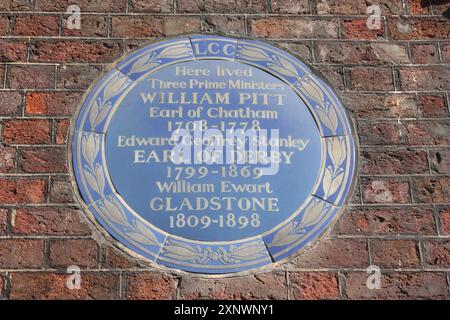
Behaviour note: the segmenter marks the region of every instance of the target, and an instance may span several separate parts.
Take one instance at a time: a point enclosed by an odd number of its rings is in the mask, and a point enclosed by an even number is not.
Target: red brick
[[[58,120],[57,123],[55,135],[55,142],[60,145],[62,144],[66,144],[67,142],[67,135],[70,124],[70,121],[65,119],[61,119],[63,120]]]
[[[430,67],[426,69],[414,67],[408,68],[401,68],[399,71],[399,78],[400,84],[403,90],[414,91],[441,91],[450,90],[450,68],[442,66],[443,67]]]
[[[448,203],[450,198],[450,177],[412,177],[412,189],[414,201],[418,203]]]
[[[277,17],[270,17],[268,18],[252,19],[250,22],[251,32],[251,36],[271,38],[338,38],[338,28],[336,19],[299,18]]]
[[[33,240],[27,239],[23,240],[13,239],[4,239],[0,241],[0,264],[3,269],[16,269],[37,268],[41,268],[43,264],[44,254],[44,246],[42,240]]]
[[[72,115],[75,111],[80,100],[82,96],[82,93],[65,92],[33,92],[26,96],[26,112],[29,114],[33,114],[55,116],[68,116]]]
[[[380,20],[380,29],[369,29],[367,26],[367,19],[343,19],[342,24],[342,31],[341,31],[343,39],[384,39],[384,20]]]
[[[420,64],[434,64],[439,62],[439,57],[438,50],[436,46],[432,44],[416,44],[411,46],[412,56],[413,63]]]
[[[3,35],[7,35],[9,28],[9,20],[7,16],[2,15],[1,17],[0,15],[0,35],[5,36]]]
[[[368,68],[360,67],[358,68],[353,68],[349,70],[349,74],[351,85],[352,90],[363,91],[389,91],[393,90],[393,83],[391,70],[387,68]]]
[[[439,211],[440,218],[441,232],[445,235],[450,235],[450,209],[448,208],[444,208]]]
[[[433,13],[434,15],[443,16],[447,18],[448,18],[450,13],[448,3],[447,3],[444,1],[434,1],[432,4],[433,9]],[[430,1],[432,0],[427,0]]]
[[[206,16],[203,22],[203,30],[206,31],[225,32],[230,33],[245,34],[245,21],[244,17],[234,16]]]
[[[399,131],[399,127],[393,123],[371,123],[359,122],[359,138],[362,145],[387,145],[398,144],[402,143]]]
[[[407,2],[409,10],[409,14],[412,15],[428,15],[430,14],[430,10],[429,8],[430,4],[428,3],[425,4],[424,2],[429,2],[426,0],[408,0]]]
[[[448,145],[450,142],[450,137],[448,133],[450,132],[450,122],[442,121],[408,121],[403,124],[409,145]]]
[[[11,116],[18,115],[20,112],[21,114],[22,97],[20,93],[19,92],[9,91],[0,91],[0,115],[3,116]]]
[[[58,268],[66,268],[72,265],[76,265],[82,268],[93,268],[97,267],[98,257],[98,244],[93,240],[56,240],[51,242],[50,247],[49,262],[50,266]]]
[[[11,173],[15,171],[16,169],[17,157],[16,153],[16,148],[10,147],[0,147],[0,173]]]
[[[154,272],[144,272],[128,275],[127,278],[127,284],[126,299],[133,299],[142,300],[147,299],[170,300],[174,298],[176,287],[176,280],[170,276]]]
[[[286,277],[284,273],[273,273],[258,274],[241,277],[216,280],[198,278],[194,278],[186,276],[181,279],[180,286],[180,297],[183,299],[216,299],[245,300],[256,299],[260,300],[277,299],[287,299]]]
[[[81,274],[81,286],[79,290],[68,289],[67,282],[72,273],[51,273],[47,272],[29,273],[11,273],[11,299],[45,300],[64,299],[118,299],[120,287],[119,275],[111,272],[90,272]]]
[[[365,149],[361,151],[361,173],[366,174],[414,174],[427,173],[429,172],[427,151],[400,150],[392,151],[373,149],[367,150]]]
[[[8,210],[6,209],[0,208],[0,235],[5,235],[7,232],[8,226]]]
[[[101,71],[101,67],[97,66],[82,65],[62,65],[59,69],[59,74],[57,82],[57,88],[74,89],[85,89],[89,87],[99,75]]]
[[[414,95],[402,94],[389,94],[385,95],[375,94],[344,93],[340,95],[346,107],[352,111],[352,115],[357,118],[377,119],[378,118],[394,118],[396,119],[401,118],[418,117],[418,104]]]
[[[184,17],[180,16],[176,17],[170,16],[163,17],[143,16],[142,17],[138,16],[131,17],[127,16],[117,16],[112,18],[112,37],[138,38],[155,37],[168,36],[178,34],[182,30],[187,33],[190,32],[197,32],[201,30],[200,22],[200,18],[191,16]]]
[[[443,62],[444,60],[448,65],[450,62],[450,45],[442,45],[442,50],[441,50]]]
[[[411,202],[411,200],[408,181],[399,179],[368,179],[362,183],[363,197],[363,201],[370,204],[377,203],[383,204],[396,203],[407,203]]]
[[[52,178],[50,188],[49,200],[53,203],[74,203],[74,197],[71,184],[67,179],[61,178]]]
[[[421,39],[448,39],[450,35],[450,22],[443,18],[425,18],[389,18],[389,31],[392,39],[402,40]]]
[[[436,173],[445,174],[449,174],[450,172],[450,149],[438,149],[434,150],[429,151],[431,167],[431,170]]]
[[[0,181],[0,202],[6,204],[33,203],[41,203],[45,202],[46,181],[42,179],[17,179],[9,178],[11,179],[1,178]]]
[[[81,15],[80,25],[80,29],[71,29],[67,27],[68,18],[71,17],[66,15],[63,20],[64,26],[63,32],[64,36],[72,36],[95,37],[107,37],[108,31],[108,19],[106,16],[88,15]]]
[[[450,267],[450,240],[431,240],[429,241],[424,241],[423,245],[424,249],[424,255],[426,264],[432,266],[446,268]]]
[[[309,5],[309,1],[307,0],[272,0],[271,4],[271,8],[273,13],[288,14],[294,14],[309,13],[310,11]]]
[[[373,240],[371,243],[371,248],[373,263],[374,264],[382,268],[398,268],[419,267],[419,260],[417,246],[417,242],[410,240],[384,240]]]
[[[443,117],[447,115],[448,113],[446,109],[444,97],[443,96],[427,95],[424,95],[420,96],[420,108],[421,114],[425,117]]]
[[[15,22],[12,31],[12,35],[27,36],[57,36],[59,33],[59,16],[55,15],[20,15],[15,18]]]
[[[116,269],[124,269],[143,268],[147,268],[130,256],[130,255],[122,253],[121,251],[110,246],[103,249],[103,257],[101,261],[101,267],[105,268]]]
[[[206,0],[208,1],[200,0],[202,1],[194,0],[184,0],[182,1],[178,1],[178,12],[196,12],[219,13],[265,13],[265,0]]]
[[[49,120],[39,119],[28,120],[18,119],[13,120],[8,120],[4,122],[3,129],[3,141],[7,143],[14,144],[45,144],[50,143],[51,135],[51,129]]]
[[[66,150],[62,148],[53,147],[51,148],[23,148],[20,153],[20,167],[21,171],[28,173],[63,173],[67,172],[67,163]]]
[[[125,12],[127,0],[116,0],[112,1],[98,0],[78,0],[74,1],[62,0],[35,0],[35,11],[49,11],[66,12],[68,6],[74,3],[80,7],[80,12]]]
[[[0,61],[5,62],[21,62],[25,61],[27,48],[26,40],[0,39]]]
[[[342,216],[338,221],[336,225],[336,233],[342,234],[359,235],[414,235],[418,234],[423,235],[431,235],[436,234],[436,229],[432,209],[426,209],[410,207],[392,208],[364,208],[351,210]]]
[[[36,41],[32,43],[30,60],[34,62],[112,62],[120,56],[120,49],[119,44],[115,41],[85,41],[61,40],[59,41]]]
[[[164,13],[168,13],[173,11],[173,1],[171,0],[131,0],[130,3],[130,9],[128,9],[132,12],[151,12]],[[179,5],[183,5],[183,0]]]
[[[0,10],[11,11],[28,11],[30,8],[30,1],[28,0],[2,0],[0,3]]]
[[[45,89],[54,87],[54,66],[46,65],[15,65],[9,67],[8,78],[9,83],[9,87],[15,89]]]
[[[364,0],[340,1],[342,0],[317,0],[317,10],[318,14],[355,15],[367,15],[367,8],[370,4]],[[401,1],[383,0],[375,2],[380,7],[382,15],[387,15],[391,14],[398,15],[403,13],[403,7]]]
[[[294,299],[303,299],[311,300],[322,299],[335,299],[339,297],[339,287],[336,274],[325,272],[291,272],[289,275],[290,283],[289,285]]]
[[[305,268],[320,268],[343,267],[353,268],[364,267],[368,265],[368,255],[366,242],[360,240],[340,239],[326,240],[324,239],[319,241],[315,247],[305,252],[293,261],[293,263],[296,267]]]
[[[3,275],[0,274],[0,298],[3,298],[4,294],[5,280],[3,279]]]
[[[59,207],[39,207],[37,208],[19,208],[13,211],[13,216],[12,231],[14,234],[33,235],[61,235],[65,236],[72,235],[90,235],[90,229],[85,221],[81,218],[82,212],[76,209]]]
[[[381,273],[381,287],[379,290],[375,289],[370,289],[366,287],[367,279],[370,275],[366,273],[350,273],[346,275],[346,290],[347,296],[351,299],[446,299],[448,296],[448,292],[445,274],[436,272],[409,272]]]

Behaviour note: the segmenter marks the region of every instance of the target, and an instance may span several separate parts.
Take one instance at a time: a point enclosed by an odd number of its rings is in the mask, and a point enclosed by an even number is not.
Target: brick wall
[[[449,125],[450,59],[450,21],[441,15],[450,5],[420,6],[420,0],[376,0],[382,11],[382,29],[370,31],[366,26],[366,4],[373,1],[357,0],[75,0],[1,0],[0,7],[0,299],[51,298],[214,298],[344,299],[355,298],[449,298],[450,266],[450,142]],[[311,251],[272,272],[242,277],[215,280],[165,274],[149,268],[116,249],[89,224],[75,202],[68,178],[67,151],[67,131],[74,112],[85,90],[109,63],[152,38],[201,31],[218,31],[264,38],[288,48],[322,72],[338,91],[355,118],[361,146],[358,185],[349,207],[328,236]],[[82,30],[65,29],[66,9],[70,3],[78,4],[82,11]],[[65,268],[73,263],[82,267],[82,286],[80,290],[67,290]],[[368,290],[366,268],[372,263],[382,268],[381,290]]]

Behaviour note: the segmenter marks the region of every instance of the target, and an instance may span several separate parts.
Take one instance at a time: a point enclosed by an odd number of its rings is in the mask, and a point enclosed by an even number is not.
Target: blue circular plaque
[[[135,52],[121,60],[90,89],[77,115],[72,134],[72,169],[83,207],[105,230],[129,250],[159,265],[185,271],[210,274],[226,274],[272,265],[283,260],[309,245],[322,234],[342,209],[352,188],[355,171],[355,138],[344,108],[331,88],[305,64],[286,52],[264,42],[211,35],[195,35],[154,43]]]

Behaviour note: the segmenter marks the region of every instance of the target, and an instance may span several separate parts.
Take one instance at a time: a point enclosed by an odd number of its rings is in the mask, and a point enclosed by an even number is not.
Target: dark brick
[[[20,154],[20,167],[21,171],[28,173],[62,173],[67,172],[67,151],[63,148],[57,147],[47,148],[25,148],[21,149]]]
[[[450,177],[412,177],[412,189],[414,201],[417,203],[448,203],[450,196]]]

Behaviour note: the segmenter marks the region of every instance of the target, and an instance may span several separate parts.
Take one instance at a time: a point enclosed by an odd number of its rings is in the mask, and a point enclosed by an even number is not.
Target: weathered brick
[[[430,67],[425,69],[416,67],[406,68],[401,68],[399,71],[399,81],[402,89],[409,91],[441,91],[450,90],[450,67]]]
[[[359,126],[359,138],[362,145],[384,145],[401,144],[402,142],[400,135],[400,131],[398,126],[393,123],[384,123],[360,122],[358,128]]]
[[[35,0],[35,10],[40,11],[49,11],[66,12],[68,6],[74,3],[80,7],[80,12],[124,12],[126,8],[126,4],[127,0],[116,0],[112,1],[98,0],[78,0],[74,1],[64,0]]]
[[[357,19],[342,19],[342,27],[341,31],[343,39],[383,39],[385,36],[384,29],[384,20],[380,20],[380,29],[369,29],[367,26],[367,19],[355,18]]]
[[[50,188],[49,200],[53,203],[74,203],[74,197],[72,189],[71,184],[68,180],[69,179],[61,178],[52,178]]]
[[[439,61],[439,56],[437,46],[433,44],[415,44],[411,46],[412,57],[413,63],[420,64],[431,64],[438,63]]]
[[[401,118],[418,117],[418,104],[414,95],[402,94],[389,94],[385,95],[375,94],[345,93],[341,94],[345,107],[352,111],[352,115],[357,118],[377,119],[378,118]]]
[[[81,219],[82,212],[76,209],[59,207],[54,208],[50,207],[40,207],[38,208],[21,208],[13,210],[12,225],[12,231],[14,234],[33,235],[90,235],[90,229],[85,221]]]
[[[450,177],[412,177],[412,190],[414,201],[417,203],[448,203],[450,198]]]
[[[230,278],[212,281],[207,279],[197,278],[193,278],[186,276],[181,279],[180,286],[180,298],[185,299],[232,299],[230,300],[241,299],[245,300],[254,299],[262,300],[275,299],[287,299],[286,279],[284,273],[271,273],[254,275],[235,278]]]
[[[443,62],[446,62],[448,65],[450,62],[450,44],[446,44],[448,45],[442,45],[441,53],[442,55]]]
[[[363,191],[363,199],[364,203],[377,203],[381,204],[398,203],[407,203],[411,202],[410,192],[409,188],[409,184],[407,180],[403,179],[368,179],[360,183]]]
[[[286,41],[280,41],[276,43],[281,47],[285,48],[290,51],[295,55],[300,57],[300,58],[305,61],[311,60],[311,46],[302,42]]]
[[[30,9],[30,5],[31,5],[29,0],[2,0],[0,4],[0,10],[11,11],[27,11]]]
[[[430,240],[428,241],[424,241],[423,245],[424,249],[424,259],[427,265],[438,267],[446,268],[450,267],[450,240]]]
[[[4,294],[5,281],[3,277],[4,276],[0,274],[0,298],[3,298]]]
[[[45,89],[54,87],[54,66],[48,65],[14,65],[9,67],[8,78],[9,83],[9,87],[15,89]]]
[[[0,264],[3,269],[12,269],[41,268],[43,264],[44,254],[44,246],[42,240],[36,240],[26,239],[22,240],[14,239],[2,239],[0,242]]]
[[[309,5],[309,1],[307,0],[272,0],[271,3],[271,9],[273,13],[288,14],[296,14],[309,13],[310,11]]]
[[[405,121],[403,124],[404,131],[409,145],[448,145],[450,142],[449,129],[450,131],[450,122],[446,121]]]
[[[302,268],[319,268],[342,267],[356,268],[360,267],[364,267],[368,265],[368,257],[367,246],[365,241],[349,239],[339,239],[327,240],[323,239],[312,249],[305,252],[293,261],[294,266]]]
[[[445,103],[445,99],[443,96],[431,95],[421,95],[419,100],[420,102],[420,108],[421,114],[425,117],[443,117],[445,116],[449,113],[446,109]]]
[[[72,265],[76,265],[82,268],[96,268],[98,261],[98,246],[95,240],[55,240],[50,243],[50,247],[49,262],[50,266],[58,268],[66,268]]]
[[[448,208],[442,208],[439,213],[441,229],[441,232],[445,235],[450,235],[450,209]]]
[[[101,67],[97,66],[83,65],[65,65],[65,64],[58,68],[59,73],[57,81],[57,87],[67,89],[84,89],[88,88],[99,75],[101,71]]]
[[[361,151],[361,173],[366,174],[413,174],[428,173],[429,168],[428,165],[428,159],[427,152],[425,151],[402,150],[390,151],[376,149],[364,150]]]
[[[203,22],[203,26],[202,30],[206,31],[225,32],[230,33],[245,34],[245,22],[244,17],[234,16],[206,16]]]
[[[443,18],[400,18],[389,18],[389,31],[392,39],[402,40],[421,39],[448,39],[450,34],[450,22]]]
[[[116,37],[133,38],[140,38],[153,37],[168,36],[178,34],[180,29],[186,32],[198,32],[201,28],[200,18],[192,16],[180,16],[176,17],[170,16],[163,17],[143,16],[142,17],[138,16],[131,17],[127,16],[117,16],[112,18],[112,36]]]
[[[367,8],[370,4],[364,0],[341,1],[339,0],[317,0],[317,10],[318,14],[325,14],[348,15],[367,15]],[[382,0],[375,3],[380,7],[382,15],[387,15],[391,14],[398,15],[403,13],[403,7],[401,1]]]
[[[349,76],[352,90],[363,91],[388,91],[393,90],[393,82],[391,70],[387,68],[374,68],[361,67],[357,68],[353,68],[349,70]]]
[[[178,1],[178,12],[196,12],[219,13],[265,13],[265,0],[184,0],[182,1]]]
[[[375,240],[371,241],[371,248],[373,263],[374,264],[382,268],[398,268],[419,267],[419,262],[418,251],[416,242],[411,240],[386,240]]]
[[[0,62],[24,62],[26,58],[27,45],[26,40],[4,39],[0,39]]]
[[[6,204],[34,203],[41,203],[45,202],[46,181],[42,179],[15,179],[0,178],[0,202]]]
[[[64,36],[72,36],[95,37],[107,37],[108,33],[108,18],[104,16],[92,15],[86,15],[82,14],[80,22],[80,29],[70,28],[67,24],[67,19],[71,16],[64,16],[64,21],[63,19],[64,27],[63,32]]]
[[[18,115],[21,111],[22,100],[22,96],[19,92],[9,91],[0,91],[0,115],[3,116],[11,116]]]
[[[27,114],[38,115],[61,116],[68,116],[72,115],[75,111],[79,102],[81,99],[82,93],[64,92],[32,92],[26,96],[26,110],[25,108]]]
[[[381,279],[381,287],[379,290],[375,289],[369,289],[366,284],[369,274],[365,273],[350,273],[346,274],[346,290],[347,296],[351,299],[444,299],[448,297],[448,292],[445,274],[436,272],[391,272],[389,273],[383,272]]]
[[[105,247],[103,250],[103,256],[101,262],[101,267],[115,269],[125,269],[138,268],[143,266],[129,255],[125,254],[114,248],[110,246]]]
[[[430,159],[431,169],[434,173],[445,174],[449,174],[450,172],[450,149],[434,149],[436,150],[431,150],[429,151]]]
[[[429,7],[430,3],[425,3],[430,1],[428,0],[409,0],[407,1],[408,7],[408,11],[410,15],[426,15],[430,14],[430,9]]]
[[[10,147],[0,147],[0,173],[10,173],[15,171],[17,162],[17,155],[16,148]]]
[[[173,1],[171,0],[131,0],[130,3],[130,9],[128,9],[132,12],[150,12],[165,13],[172,12],[173,10]],[[181,4],[184,2],[182,0]]]
[[[41,41],[39,40],[32,43],[30,58],[31,61],[36,62],[112,62],[120,56],[120,48],[118,42],[109,40],[105,41],[77,41],[69,40],[47,41]]]
[[[20,155],[20,170],[27,173],[62,173],[67,172],[67,153],[65,149],[58,147],[54,147],[50,148],[46,147],[47,148],[22,148],[19,153]]]
[[[6,36],[9,30],[9,21],[8,16],[2,15],[0,17],[0,35],[4,36],[5,34]]]
[[[67,288],[67,281],[70,274],[65,273],[51,273],[47,272],[31,273],[24,272],[22,273],[11,273],[11,291],[10,295],[11,299],[31,299],[35,300],[64,299],[119,299],[119,290],[120,283],[118,274],[110,272],[89,272],[81,274],[81,287],[77,290]]]
[[[353,209],[342,216],[336,224],[336,233],[342,234],[359,235],[413,235],[417,234],[424,235],[429,235],[436,234],[436,229],[434,221],[432,209],[426,209],[410,207],[392,208],[388,207],[386,208],[367,208]]]
[[[27,36],[57,36],[59,33],[59,16],[55,15],[20,15],[15,18],[15,22],[12,31],[12,35]]]
[[[293,299],[306,299],[310,300],[323,299],[335,299],[339,297],[339,287],[336,274],[325,272],[290,272],[289,274],[290,284],[289,284]]]
[[[3,208],[0,208],[0,235],[4,235],[7,233],[8,225],[8,210]]]
[[[269,18],[252,19],[250,22],[251,32],[251,36],[273,38],[338,38],[338,28],[336,19],[322,19],[278,17],[271,17]]]
[[[28,120],[22,119],[14,119],[5,121],[3,125],[3,141],[7,143],[14,144],[45,144],[50,143],[51,135],[51,128],[49,120],[39,119]]]
[[[126,299],[136,299],[140,300],[147,299],[161,299],[168,300],[174,298],[176,287],[176,280],[172,277],[161,273],[151,272],[144,272],[127,275],[127,284]]]
[[[68,130],[70,125],[70,121],[65,119],[61,119],[63,120],[58,120],[56,126],[55,131],[56,129],[55,136],[55,143],[59,145],[66,144],[67,142],[67,138]]]

